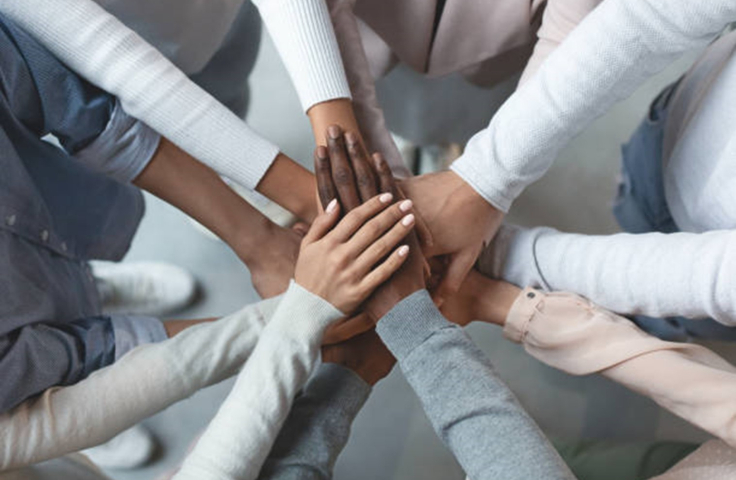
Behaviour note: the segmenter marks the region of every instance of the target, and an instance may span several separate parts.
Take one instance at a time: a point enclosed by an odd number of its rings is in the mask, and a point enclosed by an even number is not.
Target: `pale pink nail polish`
[[[332,213],[336,210],[337,206],[337,200],[335,199],[333,199],[328,205],[325,211],[327,214],[331,214]]]
[[[414,203],[410,200],[406,200],[402,202],[399,207],[402,212],[407,212],[412,208],[413,204]]]
[[[393,197],[394,196],[390,193],[384,193],[386,194],[382,194],[379,198],[379,201],[384,204],[386,204],[392,201]]]
[[[412,214],[408,214],[410,215],[405,216],[402,221],[402,225],[406,226],[407,227],[411,226],[414,222],[415,220],[415,216]]]
[[[400,257],[404,257],[408,255],[409,251],[409,246],[404,245],[398,249],[398,254]]]

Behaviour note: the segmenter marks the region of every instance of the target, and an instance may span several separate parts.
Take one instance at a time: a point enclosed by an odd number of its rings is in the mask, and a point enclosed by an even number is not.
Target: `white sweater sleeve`
[[[346,77],[336,37],[325,0],[253,0],[257,6],[295,86],[304,110],[307,111],[316,104],[339,98],[351,98],[351,93]]]
[[[329,325],[344,315],[325,301],[292,282],[290,287],[269,324],[263,332],[255,351],[241,372],[231,392],[174,479],[179,480],[243,480],[256,479],[290,410],[294,397],[306,382],[318,359],[324,331]]]
[[[729,23],[736,19],[736,2],[732,0],[606,0],[589,15],[547,59],[536,75],[513,95],[492,120],[490,126],[472,138],[464,155],[451,167],[490,203],[504,211],[508,211],[513,201],[527,186],[543,176],[562,148],[594,119],[606,112],[615,103],[627,97],[650,76],[661,70],[687,50],[705,45]]]
[[[38,398],[27,401],[11,411],[0,416],[0,471],[22,467],[65,455],[102,443],[172,404],[188,397],[200,389],[219,382],[235,374],[251,354],[265,325],[272,316],[281,298],[276,298],[248,307],[219,321],[190,328],[166,342],[142,346],[132,351],[115,364],[97,372],[76,385],[48,390]]]
[[[0,11],[29,32],[41,43],[70,67],[92,83],[118,97],[126,113],[141,120],[194,157],[207,164],[219,173],[248,188],[254,189],[266,172],[279,151],[277,147],[254,132],[240,119],[189,79],[157,50],[92,0],[1,0]]]
[[[523,287],[530,286],[553,291],[571,291],[583,296],[607,309],[623,314],[641,314],[654,317],[683,316],[693,318],[710,317],[725,325],[736,326],[736,290],[732,288],[732,280],[736,274],[736,231],[714,231],[701,234],[685,233],[664,234],[656,233],[634,235],[628,234],[597,236],[564,233],[548,228],[522,229],[504,225],[492,246],[481,255],[480,268],[484,274],[500,278]]]

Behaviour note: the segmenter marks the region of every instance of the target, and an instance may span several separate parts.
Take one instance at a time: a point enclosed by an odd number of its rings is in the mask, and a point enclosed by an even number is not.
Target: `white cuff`
[[[324,0],[254,0],[256,4],[295,86],[303,108],[307,111],[316,104],[339,98],[352,98],[348,84],[329,12]]]

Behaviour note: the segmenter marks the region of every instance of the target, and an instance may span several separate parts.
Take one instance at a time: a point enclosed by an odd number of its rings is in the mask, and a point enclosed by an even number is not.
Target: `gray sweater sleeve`
[[[426,291],[420,291],[402,301],[378,323],[377,332],[397,359],[406,378],[418,396],[437,434],[453,453],[471,480],[485,480],[574,479],[573,475],[534,422],[523,409],[508,388],[497,376],[490,362],[465,333],[462,329],[448,322],[437,309]]]
[[[322,364],[295,402],[289,415],[259,475],[258,480],[322,480],[331,479],[336,460],[348,441],[352,423],[370,395],[371,387],[353,372],[337,364]]]

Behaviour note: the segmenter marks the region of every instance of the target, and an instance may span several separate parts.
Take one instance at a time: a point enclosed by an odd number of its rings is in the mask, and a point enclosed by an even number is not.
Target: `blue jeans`
[[[669,102],[679,83],[679,81],[664,90],[652,104],[648,116],[634,133],[629,142],[622,149],[622,177],[613,211],[621,228],[625,231],[636,234],[653,232],[672,233],[680,231],[673,219],[665,198],[663,174],[663,142]],[[687,341],[698,339],[736,341],[736,328],[727,327],[711,319],[693,320],[682,317],[674,317],[662,319],[643,316],[636,316],[631,319],[641,328],[649,333],[665,340],[676,341]]]

